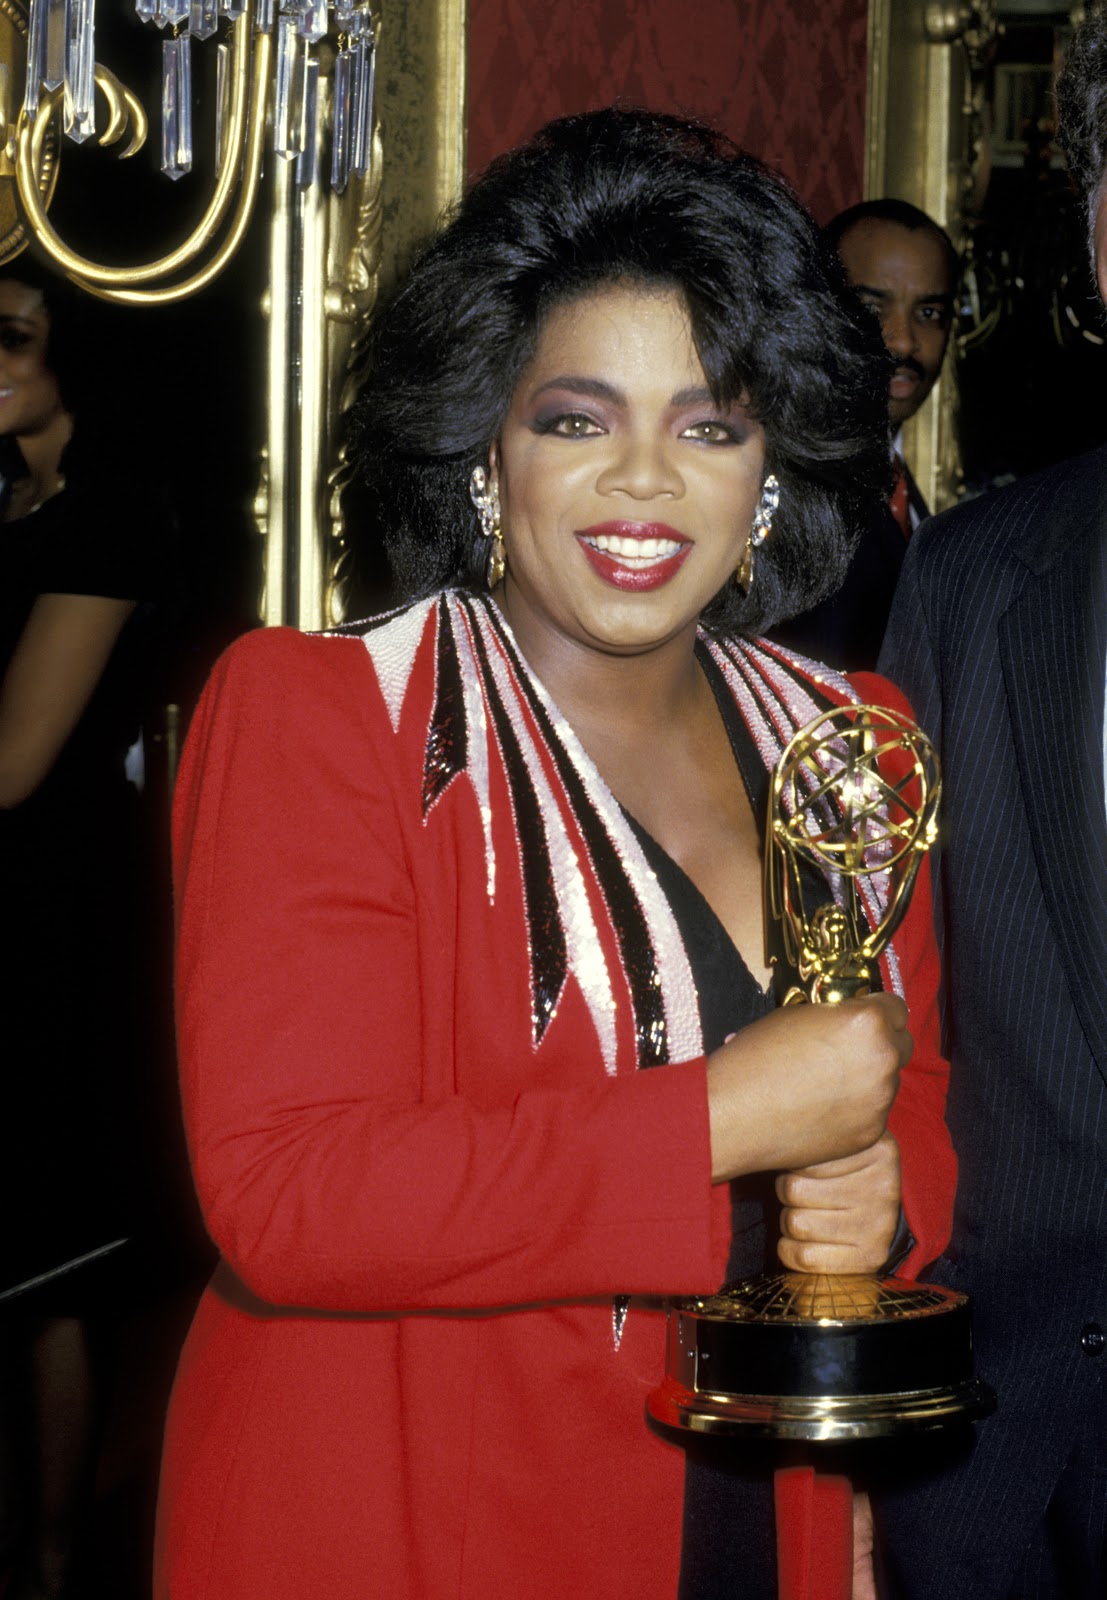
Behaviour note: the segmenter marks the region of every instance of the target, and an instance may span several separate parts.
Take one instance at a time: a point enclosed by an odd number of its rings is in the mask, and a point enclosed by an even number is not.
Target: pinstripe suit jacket
[[[889,1495],[882,1514],[896,1595],[972,1600],[1005,1595],[1106,1371],[1107,1355],[1086,1352],[1082,1334],[1090,1323],[1107,1329],[1107,842],[1103,758],[1104,678],[1107,653],[1107,450],[1101,450],[936,518],[911,542],[887,635],[880,668],[905,690],[941,752],[946,781],[938,919],[944,962],[947,1039],[953,1070],[947,1116],[961,1165],[952,1242],[932,1275],[973,1295],[978,1368],[999,1394],[998,1412],[978,1428],[972,1453],[912,1489]]]

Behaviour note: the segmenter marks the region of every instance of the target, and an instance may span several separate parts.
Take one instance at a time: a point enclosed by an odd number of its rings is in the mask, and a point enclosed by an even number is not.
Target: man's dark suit
[[[841,587],[831,598],[770,630],[769,637],[812,658],[845,671],[874,671],[908,542],[886,503],[876,508],[862,534]],[[928,515],[925,502],[909,472],[907,476],[908,503],[917,520]]]
[[[940,920],[953,1079],[947,1116],[961,1167],[952,1243],[932,1276],[973,1295],[978,1369],[1000,1396],[997,1415],[979,1425],[973,1455],[912,1491],[889,1495],[878,1514],[886,1531],[892,1593],[933,1600],[982,1600],[1017,1593],[1056,1593],[1068,1600],[1104,1591],[1074,1571],[1040,1588],[1021,1574],[1024,1554],[1083,1429],[1104,1438],[1107,1310],[1107,843],[1103,756],[1104,680],[1107,651],[1107,451],[1100,451],[947,513],[925,526],[910,545],[881,657],[881,669],[904,689],[940,750],[945,778]],[[1102,1556],[1107,1478],[1087,1495]]]

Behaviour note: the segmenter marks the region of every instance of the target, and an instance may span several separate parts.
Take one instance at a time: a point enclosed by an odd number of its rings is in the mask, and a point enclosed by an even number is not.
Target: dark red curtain
[[[473,172],[555,116],[623,100],[662,110],[683,112],[713,122],[788,178],[820,222],[863,196],[867,0],[470,0],[469,165]]]

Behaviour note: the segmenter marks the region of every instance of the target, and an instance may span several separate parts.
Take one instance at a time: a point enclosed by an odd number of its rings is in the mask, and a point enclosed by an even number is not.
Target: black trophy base
[[[994,1406],[994,1394],[974,1375],[968,1299],[955,1291],[888,1278],[779,1274],[736,1284],[714,1296],[677,1302],[670,1307],[666,1379],[649,1397],[649,1413],[662,1424],[698,1433],[795,1440],[844,1442],[930,1431],[986,1415]]]

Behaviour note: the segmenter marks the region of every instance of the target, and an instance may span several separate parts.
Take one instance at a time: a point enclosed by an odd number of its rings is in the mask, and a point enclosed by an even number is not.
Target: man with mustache
[[[903,424],[918,411],[938,378],[949,340],[958,261],[949,237],[926,213],[899,199],[878,199],[852,206],[831,221],[824,233],[839,255],[847,280],[863,303],[877,315],[884,343],[895,364],[889,379],[888,404],[894,484],[886,510],[881,508],[864,531],[846,580],[836,595],[775,631],[772,638],[846,671],[874,669],[906,545],[928,508],[904,461],[901,449]]]

